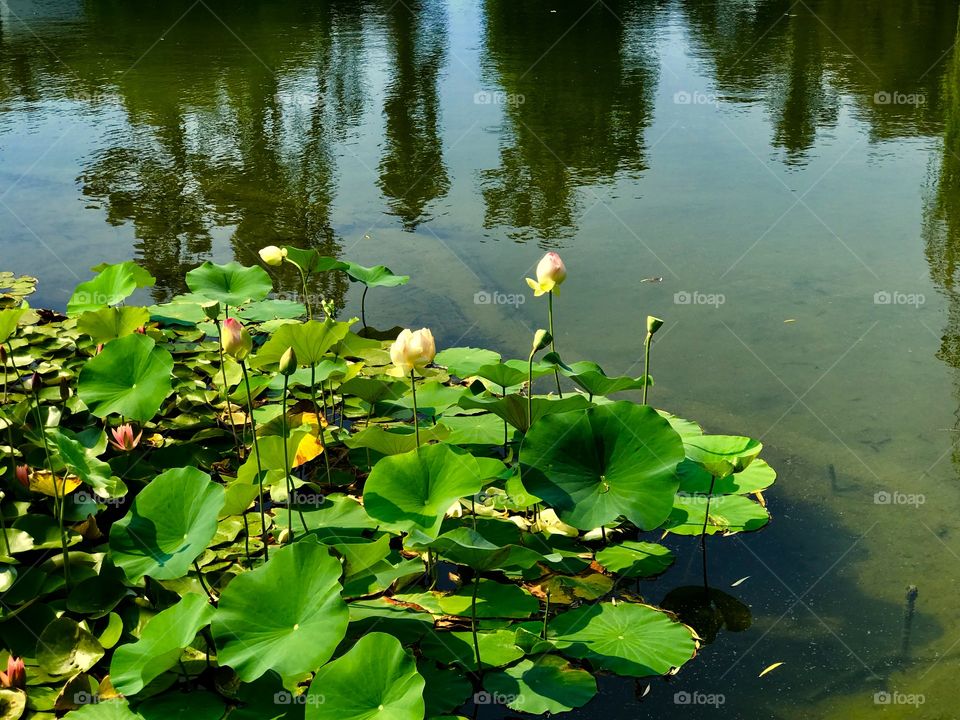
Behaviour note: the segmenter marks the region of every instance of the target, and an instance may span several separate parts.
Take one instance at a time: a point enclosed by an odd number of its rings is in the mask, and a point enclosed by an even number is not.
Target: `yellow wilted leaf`
[[[57,477],[55,483],[53,473],[48,470],[36,470],[30,475],[29,482],[29,490],[36,492],[52,497],[63,496],[76,490],[81,485],[81,481],[76,475],[67,475],[66,478]]]
[[[328,423],[325,417],[314,413],[305,412],[301,414],[301,420],[302,424],[307,424],[315,427],[328,428]]]
[[[298,445],[292,465],[292,467],[297,467],[321,455],[323,451],[323,446],[318,438],[311,434],[306,434]]]
[[[772,664],[767,667],[760,673],[758,677],[762,677],[768,673],[771,672],[784,664],[784,662],[777,662]]]

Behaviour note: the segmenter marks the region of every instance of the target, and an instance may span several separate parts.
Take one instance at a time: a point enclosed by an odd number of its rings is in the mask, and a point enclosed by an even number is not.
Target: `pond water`
[[[414,276],[404,289],[370,291],[366,315],[376,326],[429,325],[442,347],[482,343],[518,357],[547,313],[522,280],[545,249],[560,250],[571,273],[556,304],[558,348],[567,359],[594,359],[610,372],[639,374],[646,313],[665,318],[653,354],[653,402],[716,431],[759,436],[780,479],[766,497],[775,519],[764,533],[710,541],[710,583],[751,607],[752,626],[738,633],[725,630],[670,682],[605,682],[603,695],[571,718],[659,716],[761,718],[957,717],[954,684],[960,658],[960,448],[960,296],[954,285],[960,242],[960,63],[957,2],[941,0],[450,0],[288,0],[284,2],[3,0],[0,4],[0,268],[39,276],[35,304],[63,307],[74,285],[102,260],[136,259],[158,277],[157,301],[183,290],[183,272],[203,260],[256,262],[259,246],[291,242]],[[652,603],[700,578],[700,560],[694,539],[669,540],[680,562],[643,591]],[[312,289],[340,303],[343,317],[360,311],[357,289],[328,278]],[[906,586],[919,589],[907,647],[903,643]],[[283,292],[296,293],[296,277],[281,275]],[[479,718],[503,715],[485,705]]]

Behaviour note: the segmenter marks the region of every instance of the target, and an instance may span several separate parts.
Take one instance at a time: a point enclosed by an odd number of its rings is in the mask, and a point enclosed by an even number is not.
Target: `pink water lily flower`
[[[142,430],[135,437],[132,425],[128,422],[110,430],[113,438],[110,442],[111,446],[121,452],[127,452],[131,451],[137,447],[140,441],[142,434]]]

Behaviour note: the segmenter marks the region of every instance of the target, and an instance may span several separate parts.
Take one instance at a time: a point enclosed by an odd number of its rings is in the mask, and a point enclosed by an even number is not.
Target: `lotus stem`
[[[263,494],[263,472],[262,468],[256,429],[256,422],[253,410],[253,402],[250,388],[249,377],[245,361],[240,359],[239,363],[242,370],[246,391],[248,409],[250,417],[251,427],[253,438],[253,444],[258,473],[258,487],[259,509],[261,520],[261,537],[264,547],[264,557],[265,561],[269,561],[269,555],[267,533]]]
[[[197,560],[194,560],[193,563],[200,585],[207,595],[211,603],[216,606],[217,602],[211,590],[205,580],[201,569]]]
[[[293,263],[298,269],[300,273],[305,307],[307,312],[308,320],[313,320],[311,305],[309,297],[306,274],[302,267],[295,263]]]
[[[418,415],[415,384],[415,371],[411,370],[411,384],[413,408],[413,421],[415,433],[416,447],[420,448],[420,440],[418,422]]]
[[[707,576],[707,565],[706,546],[707,534],[706,532],[709,520],[709,514],[710,504],[715,483],[716,476],[711,473],[711,481],[707,496],[704,521],[701,534],[702,566],[704,587],[706,595],[709,596],[709,590]]]
[[[504,429],[504,442],[503,446],[504,456],[506,458],[508,451],[509,437],[509,433],[508,424],[506,420],[503,421]],[[506,398],[506,386],[501,386],[502,390],[502,397]]]
[[[364,328],[367,328],[367,324],[365,318],[365,300],[369,286],[365,285],[364,288],[361,299],[361,320]]]
[[[652,333],[647,332],[644,344],[644,381],[642,395],[642,402],[645,406],[647,403],[647,398],[649,382],[650,347],[652,338]]]
[[[290,466],[288,452],[288,439],[286,415],[287,409],[288,385],[288,376],[284,374],[281,421],[282,425],[284,465],[285,481],[287,492],[288,528],[291,542],[294,536],[292,516],[293,498],[293,491],[292,480],[290,476]]]
[[[551,336],[551,348],[552,352],[556,353],[554,328],[553,317],[553,299],[554,293],[552,289],[548,294],[548,329]],[[559,398],[563,398],[559,377],[559,371],[556,366],[554,370],[557,389]],[[532,390],[532,379],[531,381],[531,392]]]
[[[482,678],[483,672],[477,632],[476,609],[477,598],[480,578],[478,573],[474,578],[473,583],[473,587],[471,607],[471,627],[473,642],[476,658],[478,680]]]
[[[240,456],[241,447],[237,433],[233,415],[230,408],[229,391],[225,368],[225,360],[223,348],[222,328],[219,319],[214,321],[218,332],[218,349],[222,381],[224,386],[224,398],[226,405],[226,409],[229,420],[238,457]]]
[[[548,616],[550,605],[550,590],[548,589],[546,593],[545,606],[544,611],[543,624],[542,635],[542,639],[546,640],[547,634],[547,628]]]
[[[533,422],[533,409],[532,405],[533,395],[533,361],[536,350],[535,350],[529,355],[528,366],[528,377],[527,414],[527,430],[528,432]]]
[[[327,485],[332,484],[328,450],[325,442],[323,438],[323,427],[320,421],[320,413],[316,395],[315,363],[311,363],[311,377],[310,390],[312,403],[318,424],[318,437],[321,447],[321,453],[324,457]],[[324,419],[326,416],[326,405],[324,399]]]

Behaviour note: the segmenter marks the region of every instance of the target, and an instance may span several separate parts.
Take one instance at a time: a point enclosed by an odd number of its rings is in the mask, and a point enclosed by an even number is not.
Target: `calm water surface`
[[[443,346],[485,343],[519,356],[545,315],[545,304],[525,295],[524,277],[545,249],[559,249],[571,272],[557,305],[558,347],[568,359],[592,358],[612,372],[637,372],[646,313],[665,318],[654,355],[655,403],[701,421],[709,430],[760,436],[781,476],[768,498],[775,520],[763,534],[712,541],[711,583],[751,607],[753,626],[736,634],[724,629],[678,677],[646,686],[612,681],[587,709],[568,717],[811,718],[960,717],[954,697],[960,658],[960,450],[960,296],[954,285],[960,253],[960,63],[957,2],[930,0],[667,0],[503,0],[99,2],[6,0],[0,3],[0,267],[40,277],[38,304],[63,307],[73,286],[102,260],[137,259],[158,277],[157,302],[183,290],[183,271],[206,259],[253,263],[262,244],[290,242],[413,275],[405,289],[370,293],[367,312],[376,325],[430,325]],[[699,555],[689,538],[668,541],[679,553],[678,565],[644,591],[652,602],[699,579]],[[343,282],[329,278],[314,288],[355,314],[360,296]],[[910,646],[900,658],[906,585],[919,588]],[[723,706],[676,704],[677,692],[723,694]],[[281,275],[278,286],[295,293],[296,277]],[[758,672],[778,660],[786,664],[761,679]],[[923,705],[896,704],[917,695]]]

